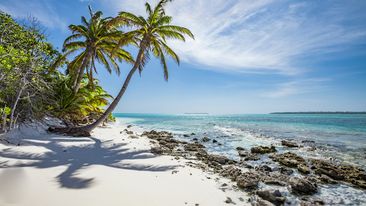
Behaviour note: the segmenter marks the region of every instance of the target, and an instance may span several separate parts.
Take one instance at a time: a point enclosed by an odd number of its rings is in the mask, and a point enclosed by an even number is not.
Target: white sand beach
[[[248,197],[243,192],[232,189],[233,183],[228,180],[186,165],[187,160],[178,160],[170,156],[156,156],[150,153],[151,143],[146,137],[130,138],[130,135],[121,132],[126,126],[111,126],[104,128],[97,128],[90,138],[69,137],[55,134],[48,134],[42,130],[38,131],[34,129],[24,129],[13,134],[12,143],[19,144],[19,146],[0,143],[0,206],[45,206],[86,205],[91,206],[110,205],[148,206],[197,205],[229,205],[225,202],[229,196],[236,205],[248,205]],[[141,134],[142,130],[133,127],[134,134]],[[226,182],[228,186],[221,187]]]

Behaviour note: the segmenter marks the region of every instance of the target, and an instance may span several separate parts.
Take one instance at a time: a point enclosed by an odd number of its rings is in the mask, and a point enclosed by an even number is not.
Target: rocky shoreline
[[[220,155],[208,153],[204,143],[211,142],[219,146],[221,144],[217,140],[204,137],[200,139],[196,138],[194,133],[184,135],[185,138],[193,137],[190,142],[176,139],[171,132],[150,130],[143,132],[142,135],[150,139],[152,144],[151,152],[157,155],[170,155],[177,159],[183,158],[189,160],[187,164],[193,167],[199,168],[207,172],[211,172],[232,180],[234,187],[250,194],[251,198],[248,201],[253,205],[287,205],[291,204],[308,205],[325,205],[325,201],[316,196],[319,191],[319,186],[324,185],[347,184],[357,188],[366,189],[366,172],[361,168],[354,166],[332,162],[328,160],[305,158],[291,152],[278,153],[274,146],[261,146],[253,147],[249,150],[239,147],[237,148],[239,161]],[[262,155],[267,155],[272,162],[264,162],[257,166],[253,166],[247,162],[258,161]],[[283,140],[282,145],[286,147],[293,148],[300,147],[297,143]],[[126,129],[122,132],[129,134],[131,138],[136,138],[132,131]],[[285,188],[288,192],[281,191],[280,188]],[[230,204],[229,199],[226,203]]]

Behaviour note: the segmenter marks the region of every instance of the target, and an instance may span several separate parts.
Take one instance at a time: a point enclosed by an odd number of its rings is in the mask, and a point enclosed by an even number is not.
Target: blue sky
[[[265,113],[279,111],[366,111],[366,11],[366,1],[360,0],[287,1],[283,0],[174,0],[167,8],[167,13],[173,16],[175,24],[186,26],[192,30],[196,38],[185,43],[169,42],[181,57],[182,63],[179,67],[170,61],[170,81],[165,83],[159,62],[152,59],[145,69],[141,77],[136,75],[133,79],[127,92],[117,109],[118,112],[165,113],[205,112],[214,114],[233,113]],[[48,39],[60,49],[64,39],[71,34],[66,27],[70,24],[78,24],[82,15],[88,16],[87,4],[91,4],[94,10],[102,10],[106,16],[115,16],[121,9],[144,15],[144,0],[5,0],[0,0],[0,9],[8,13],[20,20],[30,15],[36,17],[47,30]],[[99,78],[102,85],[114,96],[119,90],[131,65],[123,64],[121,77],[106,73],[103,67],[99,66]],[[157,0],[150,1],[153,5]]]

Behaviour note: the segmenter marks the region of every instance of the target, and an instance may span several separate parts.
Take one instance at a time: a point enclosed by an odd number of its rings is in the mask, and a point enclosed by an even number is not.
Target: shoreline
[[[110,205],[120,204],[135,205],[244,205],[315,205],[330,204],[329,200],[319,195],[320,191],[326,191],[327,186],[340,185],[346,185],[350,188],[365,187],[365,172],[357,167],[336,164],[320,159],[305,158],[290,152],[277,152],[276,148],[263,146],[254,147],[249,150],[242,148],[236,148],[240,161],[232,159],[225,156],[208,152],[204,145],[208,142],[213,140],[206,137],[201,139],[193,133],[184,135],[193,139],[189,142],[176,137],[172,133],[164,131],[149,131],[136,125],[118,122],[96,129],[91,138],[76,138],[44,133],[39,135],[39,130],[33,134],[40,137],[28,137],[18,146],[0,144],[0,182],[6,177],[6,168],[12,164],[17,168],[21,168],[32,176],[37,176],[39,172],[31,171],[35,168],[41,168],[47,175],[54,174],[57,183],[60,188],[56,189],[52,186],[46,184],[46,188],[54,190],[51,194],[56,195],[66,189],[65,198],[82,192],[91,195],[98,194],[101,198],[108,197],[113,201]],[[110,194],[93,191],[99,188],[99,183],[101,188],[119,191],[131,198],[123,199],[118,199]],[[42,162],[23,166],[30,152],[45,154],[47,158],[39,158],[34,160]],[[99,205],[103,202],[96,203],[84,198],[75,203],[75,198],[70,203],[60,199],[60,205],[69,204],[78,204]],[[273,161],[276,165],[267,161],[253,166],[247,163],[258,161],[260,156],[268,156],[268,160]],[[292,149],[300,146],[290,141],[283,141],[282,145]],[[23,147],[32,147],[26,150],[28,154],[22,156],[16,151],[26,149]],[[58,176],[52,170],[56,167],[63,167],[65,172],[59,171]],[[10,157],[20,159],[22,163],[12,162]],[[143,193],[150,198],[144,199],[137,197]],[[126,178],[118,185],[111,182]],[[61,161],[66,154],[71,161]],[[50,139],[50,143],[46,144],[38,143]],[[5,193],[3,197],[11,197],[14,195]],[[62,162],[52,166],[54,160]],[[83,178],[78,175],[90,174]],[[38,205],[38,202],[25,205]],[[49,152],[36,150],[42,148]],[[3,198],[0,194],[0,203]]]
[[[199,169],[187,166],[187,160],[181,159],[177,160],[171,156],[160,156],[150,153],[151,146],[150,139],[145,137],[131,138],[129,134],[121,133],[128,125],[121,126],[116,123],[103,128],[97,128],[91,138],[77,138],[40,132],[30,128],[12,135],[19,137],[8,141],[13,141],[14,145],[0,143],[0,205],[111,205],[210,205],[225,205],[229,199],[239,205],[248,205],[248,196],[230,187],[229,180],[222,179],[218,175],[206,173]],[[142,132],[139,128],[134,128],[134,133]]]
[[[262,202],[263,200],[271,202],[276,205],[312,205],[335,204],[353,204],[360,205],[365,204],[365,199],[356,197],[361,197],[365,194],[366,184],[366,174],[363,168],[353,164],[334,161],[330,158],[314,157],[309,157],[294,153],[294,149],[301,148],[310,143],[315,150],[314,142],[307,140],[300,142],[302,143],[283,140],[279,143],[286,149],[276,150],[276,147],[259,146],[253,147],[248,150],[240,147],[236,148],[240,160],[230,158],[217,152],[209,153],[204,145],[211,140],[207,137],[195,138],[195,134],[179,134],[177,140],[174,134],[162,130],[159,132],[152,130],[149,132],[145,132],[145,136],[155,140],[156,146],[153,151],[158,154],[171,155],[185,158],[198,160],[201,163],[192,165],[193,166],[210,172],[232,180],[231,184],[240,188],[245,194],[250,196],[249,202],[253,205],[271,204]],[[257,161],[264,156],[266,156],[267,161]],[[350,192],[354,196],[342,196]],[[221,143],[217,143],[217,147],[221,147]],[[180,136],[186,137],[183,141]],[[250,162],[256,164],[246,164]]]

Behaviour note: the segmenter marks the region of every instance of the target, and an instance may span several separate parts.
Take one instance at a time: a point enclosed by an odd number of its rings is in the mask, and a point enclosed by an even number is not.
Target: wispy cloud
[[[326,82],[331,81],[331,79],[327,79],[316,78],[312,79],[306,79],[288,82],[279,84],[274,86],[274,89],[268,92],[264,92],[262,95],[263,97],[272,98],[281,98],[296,95],[308,93],[314,93],[323,91],[326,86],[325,85]]]
[[[17,0],[5,0],[0,2],[0,10],[8,13],[17,18],[24,19],[30,17],[35,17],[39,22],[48,28],[65,30],[67,29],[67,25],[63,18],[59,16],[59,15],[54,7],[51,3],[51,1],[43,0],[29,0],[25,1]]]
[[[303,65],[296,64],[299,60],[310,55],[323,54],[340,50],[346,45],[352,43],[359,38],[365,38],[366,30],[353,25],[346,22],[356,17],[360,12],[352,12],[361,2],[323,1],[302,1],[298,2],[288,1],[260,0],[255,1],[247,0],[176,0],[168,6],[167,12],[175,17],[175,23],[190,28],[196,36],[195,41],[191,40],[185,43],[172,42],[174,48],[187,62],[194,63],[220,70],[242,72],[271,72],[287,74],[296,74],[305,69]],[[143,1],[129,0],[99,0],[106,3],[116,10],[128,10],[142,14],[144,13]],[[150,3],[158,2],[154,0]]]

